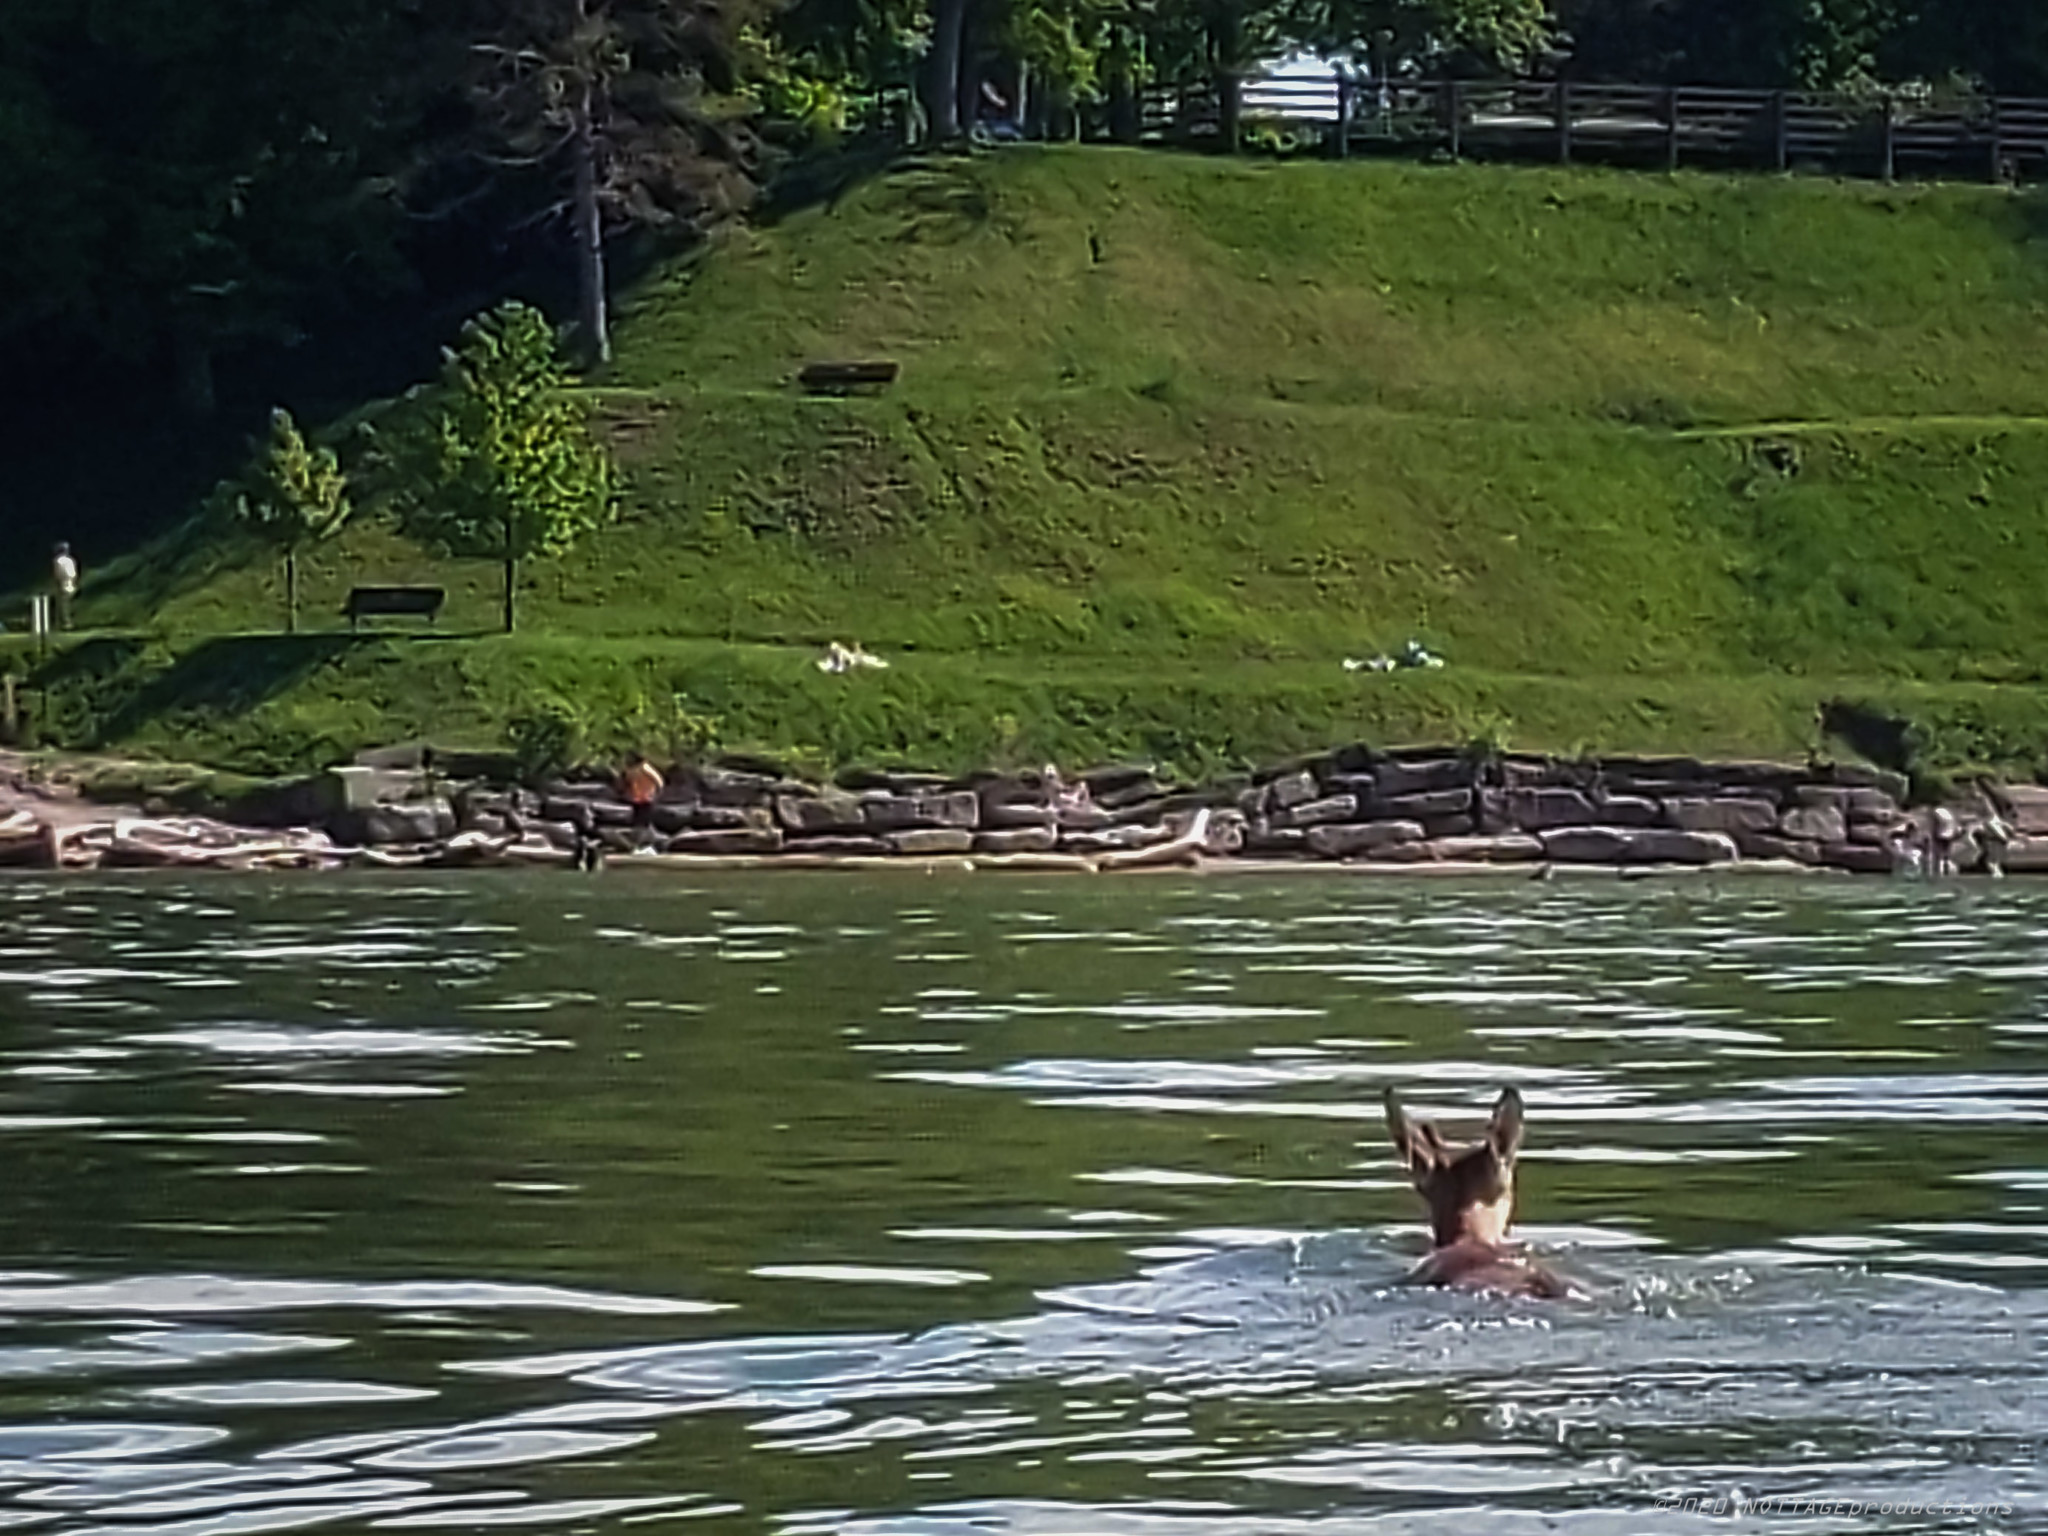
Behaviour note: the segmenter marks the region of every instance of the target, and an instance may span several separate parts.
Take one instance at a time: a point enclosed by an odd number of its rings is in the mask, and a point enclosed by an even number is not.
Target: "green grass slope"
[[[670,732],[819,759],[1152,755],[1202,767],[1355,735],[1505,736],[1519,746],[1785,752],[1822,748],[1818,706],[1842,697],[1915,719],[1949,758],[2031,759],[2048,715],[2048,542],[2039,526],[2048,454],[2048,205],[1996,189],[1463,166],[1237,163],[1135,151],[1022,149],[903,167],[780,220],[732,231],[701,259],[655,277],[624,306],[616,365],[591,393],[628,474],[623,519],[562,561],[530,571],[522,635],[432,641],[245,638],[276,620],[279,578],[271,563],[195,529],[98,575],[86,617],[143,634],[68,658],[52,711],[68,736],[271,766],[414,730],[490,741],[522,710],[564,708],[603,746]],[[452,588],[449,627],[484,632],[495,620],[495,569],[439,562],[367,524],[305,562],[307,608],[330,617],[353,581],[436,580]],[[788,381],[805,360],[895,357],[902,382],[875,400],[803,400]],[[1417,635],[1452,659],[1445,673],[1384,679],[1339,666]],[[821,678],[804,649],[840,636],[892,655],[889,673]]]

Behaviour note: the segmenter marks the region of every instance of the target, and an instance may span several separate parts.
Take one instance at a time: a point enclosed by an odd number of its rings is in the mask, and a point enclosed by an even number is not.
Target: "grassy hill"
[[[1498,167],[1227,162],[1140,151],[1023,148],[901,167],[822,203],[737,231],[628,298],[614,367],[590,392],[628,474],[625,516],[563,561],[531,570],[519,637],[494,637],[496,569],[441,562],[367,524],[306,562],[308,608],[330,616],[356,580],[442,581],[461,640],[273,638],[279,574],[253,553],[193,528],[96,575],[84,615],[128,633],[66,654],[50,670],[54,716],[69,737],[271,767],[417,731],[482,744],[535,708],[573,713],[595,747],[670,736],[816,759],[1160,756],[1196,768],[1359,736],[1501,737],[1530,747],[1792,753],[1826,747],[1817,711],[1837,699],[1919,722],[1923,758],[2032,761],[2048,738],[2048,537],[2048,203],[2002,190]],[[807,401],[788,382],[806,359],[876,355],[902,361],[901,383],[876,400]],[[1377,678],[1339,666],[1416,636],[1451,659],[1443,673]],[[893,657],[888,673],[823,678],[810,650],[837,636]]]

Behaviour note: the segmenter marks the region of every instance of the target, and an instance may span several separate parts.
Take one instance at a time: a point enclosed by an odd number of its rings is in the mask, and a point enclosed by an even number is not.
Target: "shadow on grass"
[[[251,542],[205,517],[196,516],[109,563],[98,573],[88,573],[80,599],[83,617],[96,624],[148,625],[175,600],[203,586],[223,572],[248,562],[257,554]]]
[[[54,699],[87,695],[93,707],[92,735],[101,743],[121,741],[168,717],[197,712],[226,718],[244,714],[295,688],[360,647],[384,644],[384,635],[313,634],[221,637],[203,642],[179,656],[167,667],[152,670],[147,661],[147,643],[138,639],[87,640],[52,658],[37,674],[34,682]]]
[[[1899,772],[1910,772],[1914,766],[1915,750],[1910,721],[1868,704],[1834,698],[1821,705],[1820,720],[1823,731],[1844,743],[1871,763]]]
[[[863,183],[897,169],[925,163],[929,157],[907,149],[892,140],[873,140],[850,144],[830,153],[807,157],[784,170],[764,194],[754,213],[757,220],[770,226],[811,207],[832,207]]]

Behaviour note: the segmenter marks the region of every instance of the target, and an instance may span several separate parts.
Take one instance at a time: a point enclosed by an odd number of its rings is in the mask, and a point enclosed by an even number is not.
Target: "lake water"
[[[0,884],[0,1153],[7,1173],[0,1283],[0,1528],[218,1536],[277,1531],[461,1529],[1162,1536],[2042,1529],[2048,1504],[2048,886],[1708,879],[1645,881],[663,875],[21,880]],[[1394,1289],[1423,1231],[1379,1118],[1388,1081],[1418,1110],[1476,1122],[1502,1082],[1528,1099],[1520,1231],[1593,1294],[1563,1305]]]

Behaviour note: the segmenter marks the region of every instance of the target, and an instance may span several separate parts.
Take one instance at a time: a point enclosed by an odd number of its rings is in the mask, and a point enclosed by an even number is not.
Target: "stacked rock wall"
[[[1472,862],[1699,865],[1765,859],[1862,873],[1891,870],[1894,843],[1909,826],[1904,777],[1871,768],[1649,758],[1566,761],[1527,756],[1476,758],[1428,750],[1381,751],[1361,746],[1340,749],[1229,783],[1192,787],[1163,782],[1147,767],[1109,766],[1064,781],[1035,774],[936,775],[861,772],[824,786],[790,778],[761,763],[673,770],[653,816],[656,848],[676,854],[896,856],[1102,854],[1147,848],[1182,835],[1196,811],[1209,811],[1207,852],[1267,859],[1385,863]],[[594,777],[553,783],[538,791],[470,785],[410,803],[353,811],[343,831],[363,841],[409,841],[448,829],[536,833],[566,849],[586,837],[632,847],[631,812],[607,780]],[[1996,808],[2015,832],[2010,867],[2048,870],[2048,789],[2025,786],[1975,792],[1953,806],[1959,867],[1975,862],[1974,829]]]

